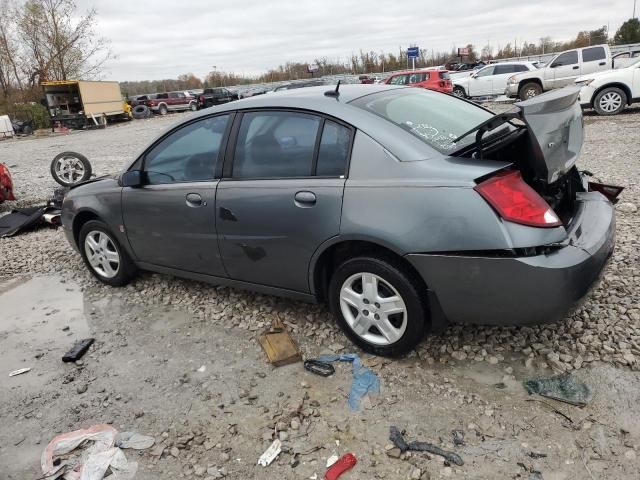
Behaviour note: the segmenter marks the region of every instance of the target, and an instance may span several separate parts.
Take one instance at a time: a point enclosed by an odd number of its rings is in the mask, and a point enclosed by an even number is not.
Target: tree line
[[[102,73],[105,62],[113,57],[107,40],[96,33],[96,11],[92,9],[80,15],[74,0],[0,0],[0,111],[6,111],[8,106],[18,103],[38,100],[41,96],[40,83],[49,80],[84,79],[96,78]],[[130,95],[164,91],[197,89],[209,87],[272,82],[336,74],[366,74],[404,69],[411,66],[404,46],[393,52],[379,52],[362,50],[345,58],[316,57],[310,64],[317,66],[317,72],[309,73],[309,62],[288,62],[257,76],[242,76],[229,72],[214,70],[201,80],[191,72],[171,79],[121,82],[122,91]],[[535,42],[508,43],[496,46],[488,44],[478,49],[472,44],[465,45],[469,52],[464,61],[490,60],[542,54],[603,43],[623,44],[640,42],[640,22],[634,18],[624,23],[611,39],[606,27],[579,32],[573,40],[559,43],[546,36]],[[450,51],[439,52],[422,48],[415,67],[420,68],[444,64],[458,55],[455,47]]]

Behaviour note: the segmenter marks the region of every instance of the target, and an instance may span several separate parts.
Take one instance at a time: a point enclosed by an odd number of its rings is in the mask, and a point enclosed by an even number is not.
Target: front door
[[[352,129],[319,116],[289,111],[265,110],[244,113],[237,121],[237,141],[225,160],[225,175],[218,188],[216,199],[217,213],[216,220],[222,256],[229,278],[301,292],[309,292],[308,274],[311,257],[322,243],[339,233],[342,202],[347,163],[350,152]]]
[[[141,166],[144,185],[140,187],[124,187],[122,194],[122,206],[124,225],[130,245],[139,261],[159,266],[218,276],[226,276],[219,253],[215,222],[215,195],[219,181],[216,177],[216,170],[220,149],[230,121],[230,115],[221,115],[197,120],[170,133],[145,154]]]
[[[553,73],[553,88],[559,88],[571,84],[580,74],[580,65],[578,57],[578,52],[575,50],[562,53],[551,63],[550,67]]]
[[[494,72],[495,66],[489,66],[481,69],[472,75],[469,81],[469,89],[468,96],[483,96],[492,94],[492,77]]]

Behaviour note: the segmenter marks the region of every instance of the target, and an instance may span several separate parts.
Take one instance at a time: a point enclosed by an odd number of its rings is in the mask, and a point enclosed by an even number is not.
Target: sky
[[[549,36],[558,41],[571,39],[581,30],[592,30],[609,24],[611,36],[624,21],[632,16],[633,0],[451,0],[447,2],[434,0],[231,0],[223,2],[219,0],[76,0],[81,12],[94,7],[98,14],[97,33],[110,40],[115,58],[107,63],[102,77],[119,81],[172,78],[189,71],[202,78],[213,69],[247,75],[257,75],[288,61],[311,62],[318,57],[344,61],[361,49],[368,51],[396,51],[411,44],[431,50],[445,51],[471,43],[479,49],[488,43],[496,48],[507,43],[538,42],[541,37]]]

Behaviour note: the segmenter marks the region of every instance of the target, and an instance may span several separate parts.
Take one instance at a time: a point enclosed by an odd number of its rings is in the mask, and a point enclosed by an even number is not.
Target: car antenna
[[[336,90],[329,90],[324,92],[324,96],[337,97],[335,98],[339,97],[340,93],[339,94],[339,89],[341,82],[339,79],[335,89]]]

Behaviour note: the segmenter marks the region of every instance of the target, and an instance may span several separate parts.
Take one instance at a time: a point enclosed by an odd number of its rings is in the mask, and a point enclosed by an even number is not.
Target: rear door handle
[[[606,65],[606,62],[601,62],[600,61],[599,66],[603,66]]]
[[[296,205],[302,208],[307,208],[315,205],[316,201],[316,196],[313,192],[307,191],[298,191],[294,197],[294,201]]]
[[[579,66],[576,65],[576,66],[571,67],[575,70],[579,69]]]
[[[197,207],[206,206],[206,202],[203,202],[201,195],[196,193],[188,193],[186,196],[186,202],[187,206],[195,208]]]

